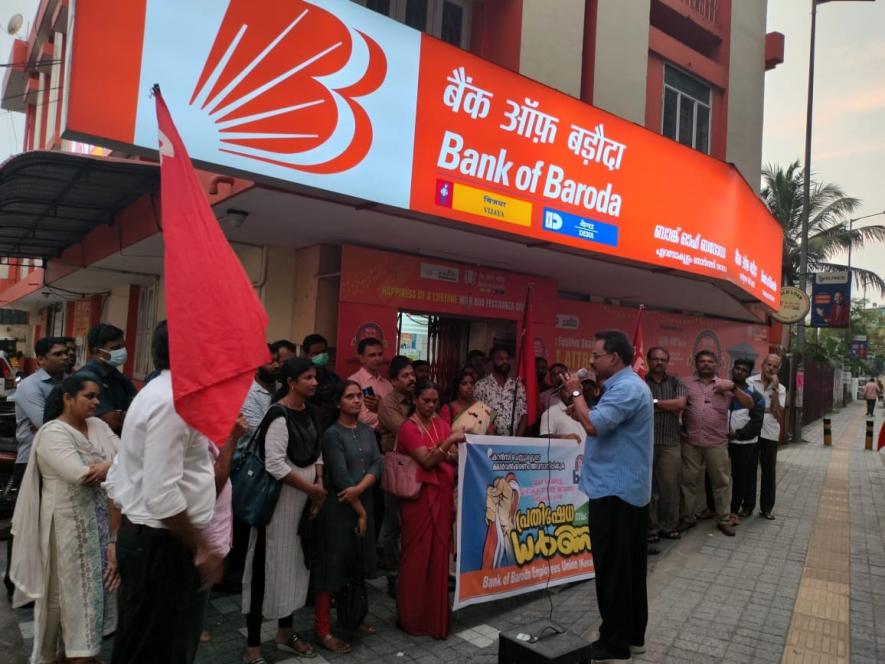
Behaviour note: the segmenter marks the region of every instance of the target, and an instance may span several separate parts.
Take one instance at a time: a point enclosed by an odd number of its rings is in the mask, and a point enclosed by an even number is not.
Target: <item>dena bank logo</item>
[[[373,123],[359,100],[379,89],[387,75],[387,59],[379,44],[365,33],[352,28],[330,12],[302,0],[263,3],[258,11],[253,0],[231,0],[188,104],[205,112],[217,131],[220,151],[313,174],[332,174],[350,170],[365,158],[373,144]]]
[[[548,208],[545,210],[544,217],[544,228],[550,230],[557,231],[563,228],[563,220],[560,214]]]

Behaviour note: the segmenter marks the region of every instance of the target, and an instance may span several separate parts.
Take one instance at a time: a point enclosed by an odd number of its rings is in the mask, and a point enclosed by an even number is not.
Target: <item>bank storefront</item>
[[[355,362],[355,344],[370,333],[384,336],[388,355],[400,352],[432,360],[441,379],[463,360],[468,349],[515,339],[527,289],[531,283],[537,354],[575,367],[587,364],[587,342],[599,326],[632,329],[638,305],[645,304],[645,343],[671,348],[678,373],[688,373],[692,351],[709,345],[725,359],[767,352],[767,312],[779,304],[782,232],[751,188],[731,166],[352,3],[334,0],[269,3],[259,11],[247,0],[184,3],[167,0],[134,0],[125,3],[77,2],[69,12],[65,60],[63,137],[114,150],[114,154],[155,158],[158,140],[151,86],[158,83],[191,156],[205,174],[210,200],[272,317],[270,336],[298,338],[319,330],[336,346],[338,370],[346,374]],[[115,216],[115,236],[81,238],[79,263],[50,261],[45,274],[68,292],[85,292],[89,270],[104,269],[104,283],[162,289],[162,243],[153,190]],[[137,293],[127,314],[146,324],[164,313],[162,295],[151,299],[152,315],[139,314]]]

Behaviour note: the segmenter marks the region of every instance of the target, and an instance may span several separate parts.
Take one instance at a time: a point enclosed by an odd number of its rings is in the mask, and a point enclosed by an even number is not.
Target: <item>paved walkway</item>
[[[649,588],[650,618],[646,652],[636,662],[885,662],[885,456],[863,450],[864,421],[862,404],[854,404],[833,416],[833,448],[823,448],[820,422],[805,429],[807,443],[786,445],[779,452],[776,521],[746,518],[733,539],[720,535],[712,522],[703,522],[678,542],[661,542],[662,554],[650,559]],[[352,661],[359,662],[497,662],[497,631],[515,628],[550,615],[559,623],[591,640],[596,637],[598,614],[592,581],[552,592],[549,598],[543,593],[467,608],[455,614],[451,637],[445,641],[410,637],[394,628],[394,606],[380,582],[370,588],[370,620],[379,627],[379,634],[356,642],[353,654],[338,657],[324,651],[310,662]],[[213,639],[198,652],[198,663],[237,664],[241,659],[245,631],[238,596],[215,594],[211,602],[208,620]],[[299,662],[275,650],[272,643],[273,624],[266,623],[264,653],[269,662]],[[314,635],[310,609],[296,614],[296,629],[309,639]],[[30,646],[32,625],[29,611],[18,611],[17,617],[26,648]],[[885,410],[876,410],[876,434]],[[102,656],[109,656],[109,642]]]

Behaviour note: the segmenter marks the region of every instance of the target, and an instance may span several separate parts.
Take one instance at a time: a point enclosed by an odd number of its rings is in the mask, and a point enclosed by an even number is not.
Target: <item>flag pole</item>
[[[523,344],[527,342],[526,338],[527,326],[527,318],[530,308],[530,298],[534,283],[529,283],[526,290],[521,331],[515,351],[518,355],[517,360],[517,378],[514,383],[514,391],[512,403],[511,420],[510,432],[513,437],[516,432],[516,426],[515,417],[518,394],[520,367],[523,362],[524,348]],[[527,371],[531,367],[526,367]]]

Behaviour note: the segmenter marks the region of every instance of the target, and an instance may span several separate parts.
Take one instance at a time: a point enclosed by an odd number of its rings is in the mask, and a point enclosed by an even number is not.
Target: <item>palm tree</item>
[[[860,205],[861,200],[846,196],[842,188],[835,184],[811,181],[807,273],[847,270],[847,265],[830,262],[833,257],[844,253],[850,246],[856,250],[866,245],[885,242],[885,225],[875,225],[848,230],[848,218]],[[797,285],[799,281],[800,245],[802,222],[804,176],[797,159],[785,169],[772,164],[764,165],[762,198],[774,217],[779,221],[784,231],[782,284]],[[852,266],[854,281],[857,286],[877,289],[885,297],[885,279],[875,272]]]

